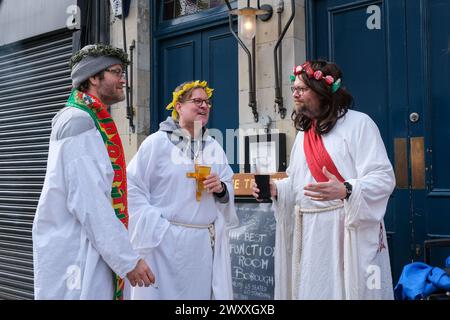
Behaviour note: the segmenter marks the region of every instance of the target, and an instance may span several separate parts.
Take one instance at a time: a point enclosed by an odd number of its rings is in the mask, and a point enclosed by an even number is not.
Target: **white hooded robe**
[[[303,131],[298,133],[292,149],[289,167],[287,171],[288,178],[276,182],[279,198],[273,203],[277,223],[275,267],[275,299],[393,299],[392,281],[387,240],[383,221],[389,197],[395,186],[394,173],[376,124],[365,114],[350,110],[345,116],[338,120],[334,128],[328,133],[322,136],[325,147],[342,177],[353,186],[353,191],[349,199],[343,201],[343,207],[324,212],[303,214],[301,230],[294,231],[296,206],[299,210],[317,209],[342,205],[342,200],[321,202],[312,200],[304,194],[304,186],[310,183],[316,183],[309,170],[303,150]],[[299,261],[294,261],[293,257],[297,249],[301,252]]]
[[[87,113],[76,108],[64,108],[54,117],[46,175],[32,229],[33,245],[35,299],[93,299],[112,300],[114,291],[113,271],[123,279],[136,265],[140,257],[134,252],[130,243],[127,230],[116,216],[112,206],[111,189],[114,173],[104,142],[93,121]]]
[[[237,224],[237,217],[234,206],[234,195],[232,183],[233,174],[222,148],[215,140],[208,135],[202,155],[201,164],[211,165],[211,173],[217,173],[221,181],[225,183],[229,194],[229,202],[220,204],[212,194],[202,193],[200,202],[195,199],[196,189],[195,179],[189,178],[185,174],[194,171],[194,161],[170,141],[167,132],[158,131],[146,139],[128,166],[127,171],[129,194],[130,234],[133,247],[142,255],[151,266],[156,278],[156,286],[131,288],[131,299],[185,299],[233,299],[228,230]],[[170,222],[199,225],[215,224],[215,244],[213,253],[208,229],[181,226]]]

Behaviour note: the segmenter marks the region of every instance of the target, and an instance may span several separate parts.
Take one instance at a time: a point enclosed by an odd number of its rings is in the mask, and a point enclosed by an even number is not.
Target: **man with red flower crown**
[[[386,236],[383,220],[389,197],[395,187],[395,177],[377,126],[367,114],[348,109],[353,105],[353,98],[341,84],[343,74],[336,64],[320,60],[308,62],[294,68],[294,74],[291,79],[294,83],[292,89],[295,107],[292,117],[295,126],[299,131],[293,146],[286,179],[271,182],[271,194],[273,198],[276,219],[275,272],[275,299],[393,299],[393,293],[388,248],[384,245]],[[254,197],[260,191],[254,184]]]
[[[120,49],[105,45],[97,44],[86,46],[71,57],[70,64],[73,90],[64,108],[53,119],[46,176],[33,225],[34,287],[36,299],[124,299],[124,277],[128,278],[132,286],[148,286],[156,280],[146,262],[132,248],[127,231],[128,221],[126,170],[123,148],[116,126],[106,107],[125,99],[123,72],[128,63],[127,54]]]

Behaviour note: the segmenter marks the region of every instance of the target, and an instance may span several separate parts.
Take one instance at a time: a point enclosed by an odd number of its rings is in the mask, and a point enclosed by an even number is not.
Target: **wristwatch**
[[[346,182],[343,183],[346,189],[346,197],[343,199],[348,200],[350,196],[352,193],[352,185],[350,183]]]

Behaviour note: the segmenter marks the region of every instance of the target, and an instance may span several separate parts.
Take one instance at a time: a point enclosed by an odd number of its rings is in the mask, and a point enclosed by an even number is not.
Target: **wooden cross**
[[[203,182],[205,179],[210,173],[211,167],[202,165],[195,164],[194,167],[194,172],[187,172],[186,175],[189,178],[194,178],[196,181],[196,200],[199,201],[201,200],[201,194],[204,189]]]

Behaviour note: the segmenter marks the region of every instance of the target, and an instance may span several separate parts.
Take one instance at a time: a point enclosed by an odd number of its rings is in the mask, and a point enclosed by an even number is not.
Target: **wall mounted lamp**
[[[245,38],[250,40],[255,37],[256,31],[256,20],[257,16],[261,21],[267,21],[271,18],[273,11],[272,7],[270,5],[266,5],[258,6],[259,9],[253,8],[249,6],[249,0],[247,1],[247,7],[240,9],[231,10],[228,14],[234,15],[238,15],[241,20],[240,23],[240,34]]]
[[[267,4],[261,5],[259,0],[257,2],[257,8],[250,7],[250,0],[247,0],[247,7],[240,9],[232,9],[229,0],[225,0],[229,11],[229,25],[230,31],[237,40],[239,44],[248,56],[249,74],[249,106],[252,110],[255,122],[259,121],[256,98],[256,67],[255,46],[256,22],[257,18],[263,21],[267,21],[272,17],[273,11],[273,7]],[[282,50],[280,45],[295,15],[295,0],[291,0],[291,16],[281,31],[281,15],[284,10],[284,0],[279,0],[277,11],[278,17],[278,38],[274,50],[275,96],[275,103],[274,108],[280,115],[281,119],[285,119],[286,109],[284,106],[281,87],[282,85],[282,75],[281,71],[282,57]],[[233,30],[232,21],[232,15],[237,15],[239,20],[239,33],[245,38],[252,41],[251,53],[245,44]]]

